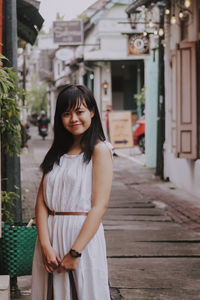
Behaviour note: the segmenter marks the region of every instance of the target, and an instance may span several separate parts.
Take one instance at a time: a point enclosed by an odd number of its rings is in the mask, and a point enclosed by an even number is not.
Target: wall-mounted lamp
[[[104,81],[103,86],[105,96],[106,94],[107,96],[108,83],[107,81]]]

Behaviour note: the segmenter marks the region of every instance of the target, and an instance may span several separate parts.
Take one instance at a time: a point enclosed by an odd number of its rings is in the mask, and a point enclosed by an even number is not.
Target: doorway
[[[138,107],[136,101],[134,98],[134,94],[140,93],[142,88],[144,87],[144,60],[135,60],[133,61],[114,61],[111,63],[112,81],[112,105],[114,110],[127,110],[132,111],[132,113],[138,114]]]

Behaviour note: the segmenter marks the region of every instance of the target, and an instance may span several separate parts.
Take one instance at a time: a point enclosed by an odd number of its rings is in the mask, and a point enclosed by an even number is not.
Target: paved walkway
[[[107,251],[109,267],[109,272],[112,300],[124,299],[129,300],[200,300],[200,199],[195,198],[169,183],[162,182],[154,176],[154,170],[148,169],[138,163],[123,157],[114,157],[114,178],[109,208],[104,219],[104,225],[107,244]],[[51,138],[43,142],[37,135],[36,128],[31,128],[32,138],[29,142],[29,148],[21,155],[23,199],[23,217],[26,222],[34,213],[34,208],[37,189],[41,176],[38,167],[51,143]],[[31,276],[18,277],[18,283],[22,294],[21,299],[30,300],[30,286]]]
[[[115,152],[117,154],[121,157],[125,158],[133,162],[142,166],[145,166],[145,154],[141,153],[141,152],[138,146],[137,146],[130,148],[116,149]]]
[[[155,177],[153,170],[148,169],[138,164],[130,163],[130,160],[119,157],[115,159],[114,179],[110,205],[104,221],[107,243],[109,265],[110,279],[111,286],[115,292],[115,299],[144,300],[196,300],[200,299],[200,200],[193,197],[178,189],[170,183],[166,183],[162,182]]]

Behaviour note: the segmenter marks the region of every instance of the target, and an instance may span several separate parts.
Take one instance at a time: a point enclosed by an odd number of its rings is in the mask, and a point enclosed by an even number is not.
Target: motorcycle
[[[39,134],[43,139],[44,141],[45,139],[48,134],[48,130],[47,126],[43,125],[39,128]]]

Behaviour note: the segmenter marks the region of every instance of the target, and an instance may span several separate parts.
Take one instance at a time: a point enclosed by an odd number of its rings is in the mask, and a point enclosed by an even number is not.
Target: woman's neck
[[[74,136],[73,143],[72,147],[80,147],[82,136]]]
[[[69,151],[68,150],[68,154],[78,154],[82,151],[81,146],[81,136],[74,136],[74,140],[72,145]]]

